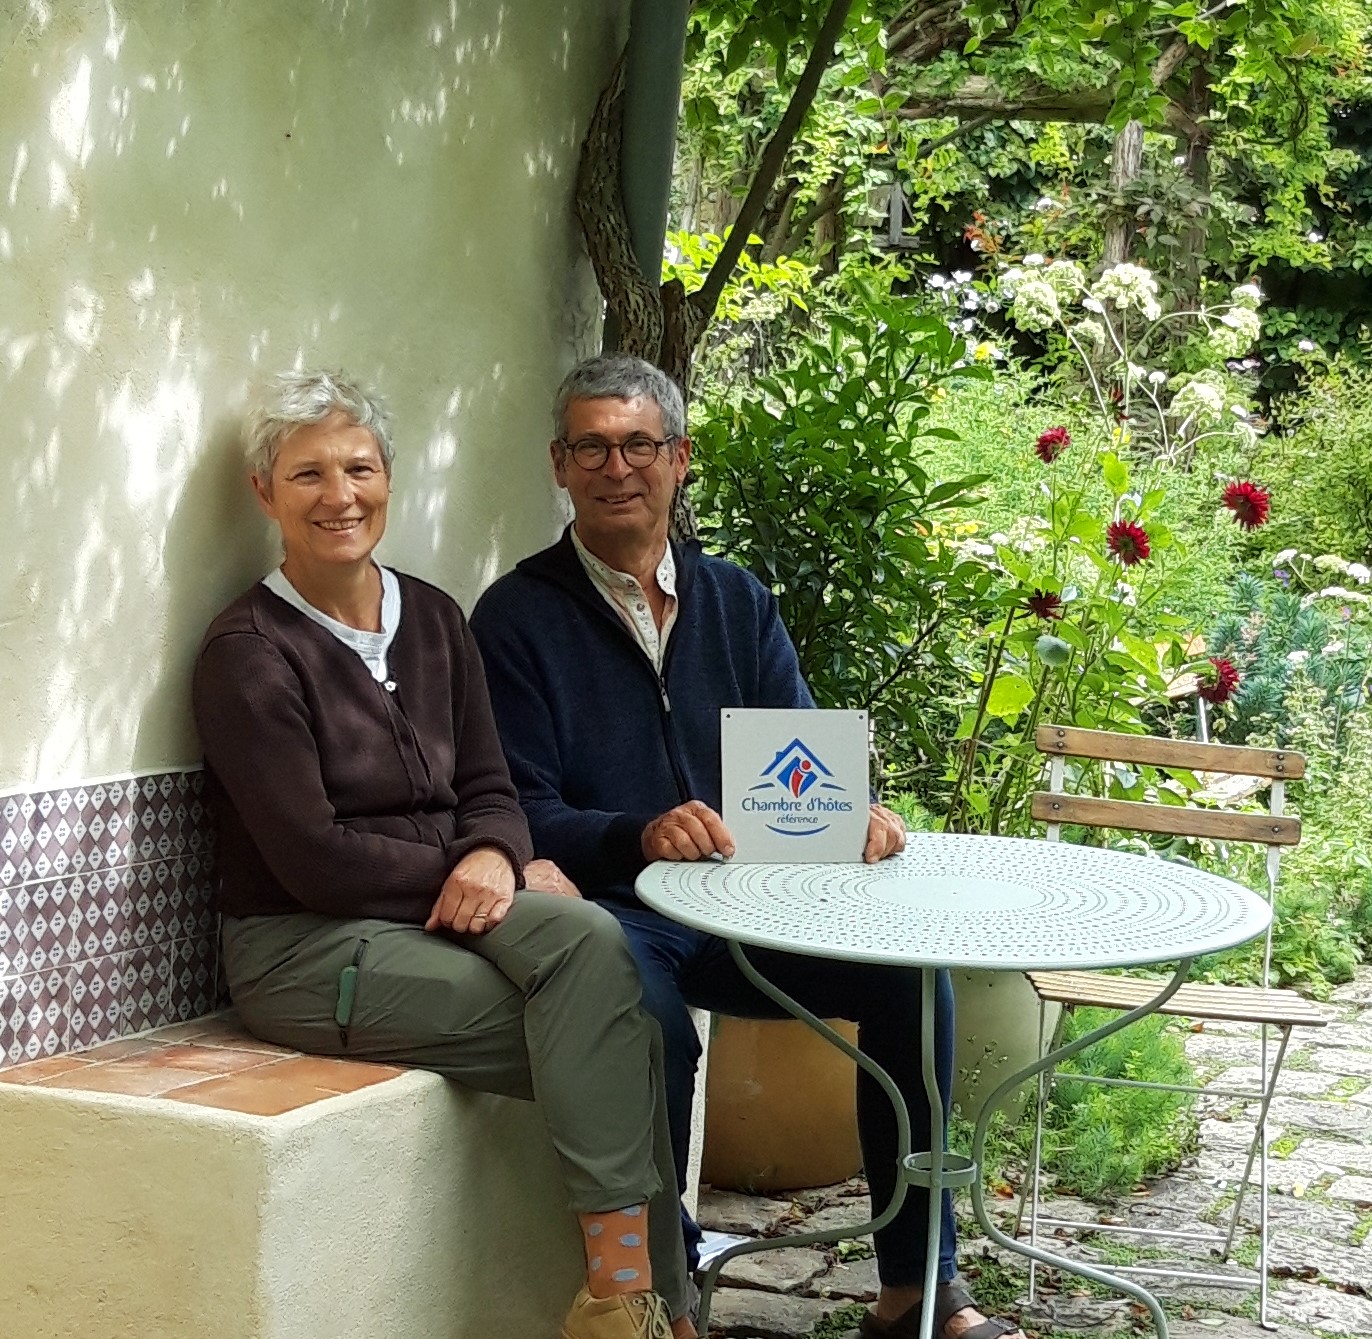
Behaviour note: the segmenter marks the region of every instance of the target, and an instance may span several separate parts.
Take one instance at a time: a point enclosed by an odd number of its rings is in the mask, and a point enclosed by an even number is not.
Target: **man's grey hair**
[[[645,360],[626,354],[608,354],[585,359],[570,370],[558,388],[554,410],[554,427],[557,440],[565,442],[567,410],[570,404],[579,400],[644,398],[653,400],[660,408],[665,433],[672,439],[686,436],[686,417],[682,393],[674,381],[663,371]]]
[[[386,474],[389,479],[394,455],[391,433],[391,416],[385,404],[374,392],[339,371],[289,371],[277,375],[265,390],[249,418],[246,433],[246,454],[250,471],[266,485],[282,442],[299,428],[321,422],[339,410],[358,425],[370,431],[378,447]]]

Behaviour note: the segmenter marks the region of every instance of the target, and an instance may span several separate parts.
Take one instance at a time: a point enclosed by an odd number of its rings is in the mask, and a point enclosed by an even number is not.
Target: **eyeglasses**
[[[647,468],[655,462],[664,449],[681,440],[677,435],[658,440],[646,434],[633,434],[620,443],[612,443],[595,436],[584,437],[574,442],[559,439],[562,446],[578,466],[588,471],[594,471],[603,468],[613,450],[618,449],[627,466],[637,469]]]

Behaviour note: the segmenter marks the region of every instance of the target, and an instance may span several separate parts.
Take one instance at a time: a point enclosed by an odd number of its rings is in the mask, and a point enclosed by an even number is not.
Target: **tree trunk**
[[[1129,121],[1117,136],[1112,151],[1110,182],[1113,200],[1105,231],[1103,265],[1107,269],[1128,259],[1134,229],[1134,212],[1127,202],[1127,188],[1141,173],[1144,132],[1141,121]]]
[[[1205,253],[1209,227],[1211,178],[1209,137],[1203,134],[1191,139],[1187,146],[1185,170],[1194,190],[1195,198],[1183,237],[1183,271],[1187,291],[1198,298],[1206,263]],[[1199,64],[1193,71],[1187,110],[1199,121],[1209,107],[1209,90],[1205,67]]]
[[[616,348],[651,361],[672,376],[686,394],[691,358],[714,313],[722,291],[754,226],[762,215],[798,131],[816,95],[823,72],[831,64],[853,0],[832,0],[779,126],[762,151],[748,192],[739,209],[734,226],[700,291],[687,295],[678,281],[661,284],[643,274],[637,262],[624,209],[620,185],[624,84],[623,55],[597,105],[583,145],[578,172],[575,206],[607,310],[607,322],[617,330]],[[673,503],[673,535],[680,538],[695,537],[695,516],[683,486]]]

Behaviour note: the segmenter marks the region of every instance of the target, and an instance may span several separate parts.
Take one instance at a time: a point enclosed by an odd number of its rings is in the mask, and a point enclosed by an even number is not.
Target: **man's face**
[[[659,544],[666,540],[673,493],[686,476],[692,447],[688,437],[665,444],[651,464],[635,467],[628,464],[620,450],[612,449],[603,465],[594,469],[583,468],[561,442],[552,442],[551,451],[557,483],[569,492],[576,515],[577,534],[588,549],[603,557],[598,546],[610,551]],[[627,400],[611,398],[574,400],[568,406],[565,423],[566,442],[572,445],[590,440],[618,447],[635,436],[662,440],[665,436],[660,406],[652,399],[640,397]]]

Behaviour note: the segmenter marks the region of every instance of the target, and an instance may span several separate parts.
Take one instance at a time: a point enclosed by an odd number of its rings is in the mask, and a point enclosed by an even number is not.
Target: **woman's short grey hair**
[[[290,371],[275,376],[247,421],[246,452],[250,471],[266,484],[281,445],[296,429],[321,422],[339,410],[358,425],[370,431],[377,444],[388,479],[391,473],[394,452],[391,434],[391,416],[384,402],[373,392],[340,371]]]
[[[665,433],[672,439],[686,436],[686,417],[682,393],[674,381],[663,371],[645,360],[625,354],[607,354],[586,359],[571,369],[558,388],[554,410],[554,426],[557,440],[565,442],[567,410],[570,404],[578,400],[647,398],[656,402],[660,409]]]

